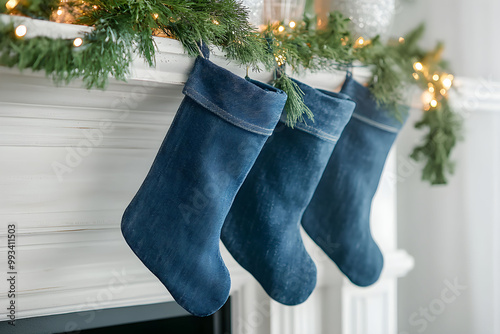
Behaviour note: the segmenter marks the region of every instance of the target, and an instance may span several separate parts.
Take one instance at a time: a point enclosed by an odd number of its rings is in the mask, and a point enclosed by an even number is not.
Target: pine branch
[[[424,112],[423,118],[414,125],[418,129],[427,129],[427,133],[425,136],[422,144],[414,148],[410,157],[417,161],[424,161],[425,163],[422,175],[422,180],[429,181],[432,185],[447,184],[447,174],[453,174],[455,165],[451,158],[451,152],[456,145],[457,141],[461,140],[462,119],[455,113],[451,109],[448,102],[444,99],[440,108],[433,110]]]

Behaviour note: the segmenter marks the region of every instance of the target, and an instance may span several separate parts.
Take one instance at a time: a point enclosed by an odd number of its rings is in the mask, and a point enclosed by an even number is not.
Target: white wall
[[[400,279],[398,291],[398,314],[399,333],[417,333],[440,334],[444,333],[467,334],[500,334],[500,295],[499,291],[500,273],[500,97],[500,85],[490,86],[497,94],[482,98],[480,93],[487,87],[468,89],[462,98],[467,106],[476,100],[473,111],[466,115],[465,141],[459,145],[454,153],[454,158],[457,162],[457,169],[448,186],[430,186],[420,180],[420,166],[408,165],[408,156],[419,135],[412,125],[420,115],[420,111],[414,110],[411,118],[398,140],[399,173],[401,177],[398,187],[398,246],[408,251],[415,259],[415,268],[404,278]],[[449,287],[456,279],[462,287],[454,293]]]
[[[453,100],[465,111],[466,140],[460,144],[454,153],[457,169],[448,186],[431,187],[420,180],[420,167],[412,165],[407,158],[409,153],[421,134],[413,129],[413,124],[420,116],[419,111],[414,110],[411,119],[398,140],[399,167],[402,178],[398,185],[398,247],[405,249],[415,258],[415,268],[404,278],[399,281],[398,296],[398,320],[400,333],[457,334],[500,334],[500,295],[499,291],[500,271],[500,86],[494,82],[500,80],[500,67],[498,61],[500,45],[497,40],[500,29],[500,21],[496,17],[500,11],[500,2],[496,0],[429,0],[409,1],[401,0],[398,14],[393,27],[394,35],[401,35],[425,20],[427,28],[423,43],[427,47],[433,47],[438,39],[445,42],[444,58],[449,59],[454,73],[463,78],[461,94]],[[466,288],[453,295],[447,287],[456,278]],[[469,78],[481,79],[476,81]]]
[[[398,13],[392,30],[397,34],[403,34],[425,20],[427,29],[423,42],[427,47],[434,47],[436,40],[444,40],[446,47],[444,57],[450,60],[454,71],[458,75],[471,77],[492,75],[500,80],[500,67],[499,63],[500,45],[498,41],[500,29],[500,21],[497,16],[500,11],[500,0],[396,0],[398,4]]]

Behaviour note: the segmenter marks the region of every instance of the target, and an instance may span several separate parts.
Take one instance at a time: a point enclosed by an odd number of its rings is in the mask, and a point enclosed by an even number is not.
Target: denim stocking
[[[183,91],[185,96],[144,182],[123,215],[121,229],[126,241],[132,250],[151,272],[163,283],[177,302],[190,313],[199,316],[207,316],[218,310],[227,300],[230,288],[229,273],[220,255],[219,244],[221,227],[237,192],[265,142],[277,123],[284,106],[286,94],[268,85],[243,79],[199,56]]]
[[[224,244],[235,259],[258,280],[270,297],[283,304],[294,305],[304,302],[314,289],[316,282],[316,267],[304,247],[300,233],[300,219],[318,183],[338,138],[351,115],[355,105],[347,96],[318,90],[301,83],[296,82],[305,93],[305,103],[315,115],[315,122],[307,125],[303,123],[297,124],[294,129],[284,126],[284,116],[272,135],[267,141],[237,195],[224,224],[221,237]]]
[[[378,280],[383,266],[383,255],[373,239],[370,230],[370,213],[372,200],[377,188],[388,153],[403,123],[394,118],[388,111],[378,107],[368,88],[361,85],[348,76],[342,91],[357,103],[351,119],[345,128],[335,148],[312,199],[302,218],[302,225],[311,238],[316,242],[337,265],[342,272],[357,286],[369,286]]]

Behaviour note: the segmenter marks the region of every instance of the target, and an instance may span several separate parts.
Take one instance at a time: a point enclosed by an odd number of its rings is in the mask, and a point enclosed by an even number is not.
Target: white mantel
[[[183,96],[181,91],[193,62],[183,52],[179,42],[168,39],[158,39],[157,69],[150,69],[139,60],[133,66],[131,79],[127,83],[111,81],[106,91],[84,90],[78,80],[67,86],[57,87],[42,74],[0,67],[0,268],[6,268],[6,225],[13,222],[17,225],[18,245],[18,318],[168,301],[172,299],[167,291],[133,254],[122,238],[119,227],[122,213],[143,181]],[[380,281],[371,288],[358,288],[349,283],[330,260],[304,235],[306,244],[319,269],[318,287],[307,302],[297,307],[286,307],[270,301],[253,279],[223,249],[223,256],[231,273],[232,283],[234,333],[378,334],[396,334],[396,280],[413,267],[413,259],[396,245],[396,189],[393,177],[396,173],[396,157],[391,153],[373,206],[372,223],[375,236],[384,251],[386,265]],[[80,27],[21,19],[28,27],[28,31],[54,36],[77,37]],[[345,72],[312,74],[299,79],[316,87],[337,91],[345,76]],[[221,57],[213,56],[213,61],[243,76],[246,70],[229,64]],[[354,72],[355,78],[364,82],[370,75],[362,67]],[[251,73],[252,78],[267,81],[272,77],[269,73]],[[67,173],[57,175],[53,168],[68,165]],[[0,286],[0,300],[5,300],[4,279]],[[1,305],[0,318],[6,319],[5,308]]]

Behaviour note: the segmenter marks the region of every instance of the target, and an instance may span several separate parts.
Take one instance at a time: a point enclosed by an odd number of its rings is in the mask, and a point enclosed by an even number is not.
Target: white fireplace
[[[0,266],[5,269],[7,224],[15,224],[17,237],[17,318],[23,318],[173,301],[168,292],[134,255],[124,242],[119,229],[121,215],[142,182],[166,133],[183,96],[181,91],[193,62],[183,51],[179,43],[169,39],[158,39],[157,68],[151,69],[138,60],[134,63],[130,80],[126,83],[112,80],[106,91],[85,90],[78,81],[58,88],[42,74],[0,67]],[[394,151],[389,158],[373,205],[372,226],[375,236],[385,255],[385,267],[380,281],[370,288],[357,288],[347,281],[325,254],[304,235],[307,247],[318,267],[318,287],[309,300],[300,306],[288,307],[270,301],[258,284],[223,249],[223,256],[231,273],[232,283],[232,333],[349,334],[397,334],[397,279],[404,276],[413,266],[413,258],[396,245],[396,160]],[[337,90],[344,78],[345,72],[311,74],[299,79],[315,87]],[[36,24],[36,34],[77,36],[79,27],[24,20],[28,26]],[[229,64],[221,57],[213,56],[213,61],[243,76],[246,70]],[[359,68],[354,73],[356,80],[367,81],[369,69]],[[264,81],[271,79],[270,73],[252,73],[250,77]],[[0,310],[2,321],[7,319],[6,309],[2,303]],[[6,297],[3,278],[0,293],[2,302]]]

